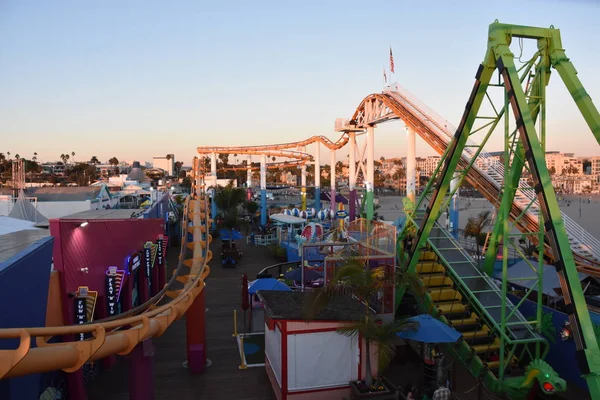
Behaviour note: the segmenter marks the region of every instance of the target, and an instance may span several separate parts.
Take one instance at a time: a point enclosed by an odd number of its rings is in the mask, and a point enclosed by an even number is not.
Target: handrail
[[[283,267],[289,265],[298,265],[301,263],[298,261],[293,261],[291,262],[286,262],[277,264],[263,268],[257,275],[257,278],[264,275],[270,270],[276,268],[278,268],[278,277],[283,273],[281,272]]]
[[[202,194],[198,200],[187,199],[185,205],[185,226],[180,254],[180,259],[174,275],[160,292],[149,301],[129,312],[118,316],[80,325],[54,327],[0,329],[0,339],[20,338],[19,348],[11,350],[0,350],[0,379],[61,369],[68,372],[73,372],[87,362],[97,360],[115,354],[126,354],[133,350],[138,343],[150,337],[160,336],[176,319],[184,315],[196,297],[205,287],[204,281],[211,271],[207,264],[213,256],[208,247],[212,239],[208,232],[201,232],[210,222],[208,215],[208,200],[206,195]],[[70,341],[49,344],[48,340],[54,336],[75,335],[81,333],[93,333],[93,338],[81,341]],[[191,259],[186,259],[185,254],[189,244],[193,244],[193,254]],[[194,237],[201,239],[188,243],[187,234],[190,229],[194,231]],[[182,289],[169,290],[176,281],[184,284]],[[156,305],[166,296],[173,299],[167,303],[162,305]],[[31,337],[36,337],[37,348],[31,348]],[[191,269],[187,275],[180,274],[185,267]],[[201,223],[190,226],[191,219]]]
[[[374,99],[384,104],[391,111],[386,114],[384,120],[400,118],[409,125],[431,146],[439,153],[444,153],[453,137],[448,123],[432,111],[430,116],[423,110],[428,110],[427,106],[420,104],[416,100],[410,99],[408,92],[398,86],[398,90],[389,90],[379,94],[372,94],[366,97],[357,108],[352,118],[360,126],[371,123],[364,111],[365,107]],[[595,276],[600,276],[600,260],[589,250],[596,247],[597,240],[590,237],[589,234],[567,217],[564,222],[570,239],[574,258],[580,272]],[[499,171],[489,172],[484,171],[474,162],[467,176],[470,182],[491,202],[496,206],[498,201],[498,192],[501,188]],[[522,230],[529,231],[538,227],[538,217],[529,210],[524,214],[525,218],[519,218],[525,208],[518,199],[511,206],[510,218],[517,221],[516,225]],[[468,167],[472,158],[480,149],[466,147],[460,162],[460,167]],[[483,168],[487,164],[493,164],[491,156],[483,152],[482,159],[487,162],[479,163]],[[551,257],[550,246],[546,244],[546,251]],[[474,142],[469,140],[469,146],[474,146]],[[497,175],[495,180],[492,174]],[[381,117],[377,122],[382,122]]]
[[[404,88],[397,84],[397,90],[389,93],[397,94],[404,102],[409,104],[416,111],[421,114],[423,118],[422,122],[427,124],[429,122],[436,128],[431,131],[437,133],[440,138],[447,140],[446,145],[450,143],[456,130],[454,126],[418,99]],[[591,255],[596,261],[600,261],[600,241],[584,229],[561,210],[561,212],[566,229],[570,237],[578,241],[581,247],[588,245],[589,249],[581,248],[577,249],[577,251],[589,257]],[[483,149],[482,148],[478,156],[483,162],[479,165],[486,166],[488,170],[483,170],[479,167],[476,168],[484,174],[500,189],[502,182],[501,180],[505,173],[503,164],[499,162]],[[520,190],[516,197],[514,202],[518,204],[523,210],[523,202],[517,198],[520,192],[528,199],[527,203],[534,201],[528,212],[532,216],[536,217],[539,210],[539,204],[536,196],[534,190],[530,187],[523,180],[519,180],[519,186]],[[472,139],[468,139],[464,151],[470,158],[474,155],[477,144]],[[489,170],[495,171],[496,177],[489,173]]]

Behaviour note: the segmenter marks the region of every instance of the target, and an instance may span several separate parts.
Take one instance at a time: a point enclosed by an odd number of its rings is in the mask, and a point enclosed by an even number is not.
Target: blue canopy
[[[427,343],[452,343],[457,341],[462,335],[462,334],[451,327],[427,314],[423,314],[414,317],[408,318],[406,322],[417,322],[419,325],[418,329],[414,330],[409,330],[397,333],[398,336],[404,339],[412,340]]]
[[[524,288],[537,288],[537,272],[533,270],[526,260],[522,260],[507,269],[507,277],[509,282]],[[555,288],[560,288],[560,282],[555,267],[544,264],[543,269],[542,290],[545,295],[556,296]],[[537,259],[529,262],[537,269],[538,265]],[[588,276],[579,272],[578,276],[581,281]],[[501,271],[494,275],[498,279],[502,280],[502,273]],[[527,280],[523,280],[523,278],[534,278]]]
[[[287,291],[291,291],[291,289],[284,283],[276,279],[272,278],[261,278],[254,281],[250,283],[248,293],[253,294],[260,290],[266,290]]]
[[[220,235],[220,239],[223,240],[238,240],[243,239],[243,235],[239,232],[234,229],[230,231],[226,229],[222,229],[219,231]]]

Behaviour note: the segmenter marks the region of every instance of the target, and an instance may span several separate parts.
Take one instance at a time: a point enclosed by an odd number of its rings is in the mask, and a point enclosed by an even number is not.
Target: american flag
[[[387,82],[387,77],[386,72],[384,67],[383,69],[383,73],[384,81]]]
[[[390,48],[390,69],[391,73],[394,73],[394,61],[391,46]]]

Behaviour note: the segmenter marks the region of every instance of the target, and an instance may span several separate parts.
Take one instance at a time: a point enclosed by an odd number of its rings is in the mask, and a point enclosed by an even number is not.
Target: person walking
[[[434,392],[432,400],[448,400],[451,398],[451,394],[450,390],[446,387],[442,385]]]

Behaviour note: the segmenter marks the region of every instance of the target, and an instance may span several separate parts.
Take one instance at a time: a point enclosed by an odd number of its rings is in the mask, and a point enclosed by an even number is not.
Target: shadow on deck
[[[275,398],[264,367],[239,370],[240,359],[235,338],[233,336],[233,310],[238,309],[238,327],[242,326],[242,319],[239,311],[241,306],[241,275],[247,273],[249,280],[254,279],[261,268],[277,263],[270,258],[264,248],[250,247],[240,241],[239,245],[244,254],[237,268],[222,268],[217,250],[214,260],[210,262],[211,272],[206,282],[206,305],[207,309],[206,322],[207,354],[212,364],[203,374],[191,375],[181,364],[186,360],[186,333],[185,316],[177,321],[159,338],[155,339],[154,376],[156,399],[184,400],[201,398],[215,400],[225,399],[270,400]],[[93,400],[107,399],[116,400],[129,399],[128,376],[129,363],[126,357],[119,357],[117,364],[101,373],[88,387],[88,399]],[[177,264],[178,249],[171,248],[167,258],[171,267]]]

